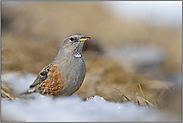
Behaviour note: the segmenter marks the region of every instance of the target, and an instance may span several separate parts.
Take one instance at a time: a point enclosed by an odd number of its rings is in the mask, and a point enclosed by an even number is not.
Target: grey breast
[[[68,79],[69,80],[65,80],[65,85],[66,85],[63,89],[63,91],[58,94],[60,95],[67,96],[72,94],[77,90],[78,90],[83,81],[82,80],[84,79],[86,71],[86,68],[85,63],[82,57],[78,58],[73,57],[72,59],[66,60],[66,64],[63,66],[62,67],[61,74],[63,75],[67,75]]]

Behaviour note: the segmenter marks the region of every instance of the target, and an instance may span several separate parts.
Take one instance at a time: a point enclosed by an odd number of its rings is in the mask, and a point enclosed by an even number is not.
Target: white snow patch
[[[85,101],[81,98],[74,94],[69,97],[61,97],[54,99],[49,96],[44,96],[39,94],[35,94],[33,99],[31,98],[26,100],[18,98],[17,97],[14,101],[4,98],[1,99],[1,116],[2,120],[6,121],[7,120],[12,122],[14,121],[41,122],[50,122],[73,121],[79,121],[77,122],[86,121],[112,121],[110,122],[119,121],[148,121],[152,122],[159,121],[176,121],[176,117],[172,114],[163,112],[157,109],[150,108],[144,107],[139,107],[130,102],[124,103],[118,103],[106,101],[103,97],[96,96],[92,97]],[[4,80],[9,78],[10,82],[17,83],[13,86],[21,91],[24,90],[17,86],[24,88],[23,82],[27,84],[26,89],[30,85],[30,81],[32,83],[36,76],[32,74],[26,73],[28,74],[18,75],[9,74],[7,75],[2,75],[2,79]]]
[[[24,74],[17,72],[9,72],[5,73],[7,72],[2,72],[1,79],[3,81],[8,81],[6,82],[10,83],[10,87],[11,87],[20,93],[25,91],[25,90],[29,89],[29,86],[33,83],[37,76],[37,75],[30,73],[22,73]]]

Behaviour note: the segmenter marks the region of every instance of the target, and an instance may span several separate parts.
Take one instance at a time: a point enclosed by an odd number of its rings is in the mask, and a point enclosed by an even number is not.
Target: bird
[[[73,34],[64,38],[58,53],[56,57],[41,70],[38,75],[34,82],[31,84],[28,90],[20,94],[20,95],[34,93],[39,93],[42,95],[51,95],[55,97],[58,96],[69,96],[71,95],[78,90],[81,86],[85,77],[86,71],[86,66],[84,60],[82,56],[82,49],[85,41],[91,39],[90,37],[86,37],[81,34]]]

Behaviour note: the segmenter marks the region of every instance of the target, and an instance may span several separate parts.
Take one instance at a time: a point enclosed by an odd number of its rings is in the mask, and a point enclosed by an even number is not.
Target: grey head
[[[58,53],[56,58],[59,59],[65,58],[66,57],[70,57],[68,56],[73,57],[71,56],[77,57],[81,57],[82,55],[81,56],[83,46],[85,41],[88,41],[86,40],[90,39],[90,37],[86,37],[81,34],[74,34],[70,35],[65,38],[64,39],[62,43],[60,48],[59,53]]]

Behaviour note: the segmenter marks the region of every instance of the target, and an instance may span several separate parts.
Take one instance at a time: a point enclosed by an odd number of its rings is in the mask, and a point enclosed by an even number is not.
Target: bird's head
[[[64,39],[61,45],[60,51],[58,52],[63,53],[65,53],[65,55],[73,55],[77,57],[78,55],[78,57],[81,56],[83,46],[85,41],[88,41],[86,40],[90,39],[90,37],[86,37],[81,34],[72,34],[74,35],[70,35],[65,38]]]

